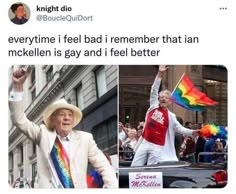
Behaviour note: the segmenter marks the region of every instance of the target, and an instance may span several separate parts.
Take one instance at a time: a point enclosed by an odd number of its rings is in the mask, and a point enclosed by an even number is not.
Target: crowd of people
[[[122,122],[119,122],[119,158],[121,159],[125,159],[129,160],[133,159],[134,154],[133,151],[138,141],[141,136],[142,135],[144,122],[140,122],[137,127],[131,127],[130,123],[126,123],[124,126]]]
[[[216,162],[223,161],[227,159],[227,140],[218,138],[204,138],[200,136],[193,137],[180,134],[176,132],[175,137],[175,149],[177,158],[181,161],[186,161],[191,163],[200,162]],[[132,160],[134,155],[134,148],[142,134],[144,126],[144,121],[142,121],[137,124],[136,128],[129,123],[125,123],[119,122],[119,156],[120,160]],[[201,128],[202,124],[195,124],[189,121],[183,122],[183,119],[181,117],[177,117],[178,122],[186,127],[194,130]]]

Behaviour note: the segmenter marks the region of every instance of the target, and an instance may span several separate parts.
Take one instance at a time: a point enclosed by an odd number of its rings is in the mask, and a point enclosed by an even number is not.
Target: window
[[[46,81],[48,82],[52,80],[53,76],[53,66],[52,66],[47,70],[46,75]]]
[[[117,118],[115,117],[113,117],[96,126],[92,129],[92,133],[96,142],[98,146],[101,150],[108,149],[109,149],[117,145]],[[116,148],[115,150],[117,151]]]
[[[10,176],[10,184],[13,184],[14,180],[14,177],[12,173]]]
[[[31,84],[29,88],[29,90],[31,94],[31,101],[33,101],[35,99],[36,95],[36,91],[35,80],[36,82],[35,67],[34,66],[30,66],[32,67],[31,70],[30,78]]]
[[[37,175],[37,162],[36,162],[32,164],[32,187],[34,188],[35,179]]]
[[[35,68],[36,67],[32,66],[31,75],[31,85],[34,85],[35,83]]]
[[[107,128],[105,124],[102,124],[98,126],[94,129],[93,133],[94,137],[94,138],[99,148],[102,150],[106,149],[108,146],[108,133]]]
[[[20,171],[20,179],[21,177],[20,182],[19,188],[24,188],[24,183],[23,179],[24,175],[24,170],[22,168]]]
[[[106,93],[107,92],[106,79],[104,66],[103,66],[99,68],[95,71],[96,80],[97,96],[100,97]]]
[[[36,88],[34,88],[31,93],[31,97],[32,101],[36,98]]]
[[[21,157],[21,162],[23,165],[24,160],[24,156],[23,145],[20,147]]]
[[[114,146],[112,145],[117,145],[117,119],[111,119],[107,124],[108,137],[108,141],[109,147]]]
[[[228,107],[227,100],[227,82],[218,81],[207,79],[205,79],[204,82],[204,87],[203,91],[206,92],[207,96],[213,100],[217,101],[219,105],[211,107],[210,106],[207,110],[206,108],[206,112],[203,116],[204,121],[207,122],[216,122],[217,125],[223,125],[227,126],[227,105]]]
[[[32,145],[32,154],[35,155],[36,155],[36,149],[37,151],[36,144],[34,142]]]
[[[20,177],[23,177],[24,175],[24,170],[22,168],[20,171]]]
[[[23,150],[23,145],[19,145],[18,147],[17,154],[17,164],[18,166],[22,166],[24,161]]]
[[[17,160],[17,166],[19,166],[19,167],[23,165],[23,157],[24,159],[23,154],[23,146],[21,143],[19,146],[18,144],[17,151],[17,157],[16,162]]]
[[[12,151],[9,155],[9,170],[13,170],[14,166],[14,161],[13,154]]]
[[[83,93],[82,92],[82,85],[81,85],[75,89],[76,97],[76,104],[82,111],[84,108]]]

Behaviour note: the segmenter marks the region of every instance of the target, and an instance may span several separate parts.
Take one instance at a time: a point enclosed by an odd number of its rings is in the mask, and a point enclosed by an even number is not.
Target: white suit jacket
[[[116,177],[115,172],[102,152],[97,146],[91,134],[86,132],[79,131],[73,130],[70,135],[70,165],[72,177],[75,188],[87,188],[87,181],[86,181],[88,161],[92,164],[95,169],[102,175],[104,183],[104,188],[118,188],[118,182]],[[38,174],[36,180],[36,185],[40,188],[56,188],[54,179],[52,175],[50,164],[50,153],[55,141],[56,136],[56,132],[48,130],[45,125],[39,126],[28,120],[25,115],[23,109],[21,102],[10,102],[10,108],[12,120],[15,125],[27,136],[34,142],[38,145],[39,149],[38,148],[37,158]]]
[[[188,129],[184,127],[177,121],[176,116],[175,114],[168,110],[169,123],[166,135],[165,142],[162,153],[160,162],[161,161],[178,161],[178,159],[176,155],[174,140],[175,138],[175,132],[183,134],[190,136],[192,135],[192,130]],[[154,109],[158,108],[159,106],[159,102],[158,98],[159,94],[158,93],[161,82],[161,80],[160,78],[156,78],[153,84],[151,89],[150,100],[150,106],[146,114],[146,118],[147,118],[148,113]],[[143,139],[144,138],[140,138],[138,143],[137,144],[136,148],[135,146],[135,151],[137,150]]]

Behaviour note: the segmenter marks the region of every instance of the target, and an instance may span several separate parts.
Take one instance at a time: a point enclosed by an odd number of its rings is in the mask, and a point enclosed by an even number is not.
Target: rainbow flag
[[[69,158],[62,144],[58,138],[59,137],[56,137],[55,142],[50,154],[53,163],[59,179],[64,188],[74,188],[74,185],[72,180],[72,176],[70,170],[70,165]]]
[[[209,124],[205,125],[200,129],[199,134],[201,137],[210,138],[214,138],[227,139],[228,135],[228,134],[226,130],[223,126],[217,126],[213,124]]]
[[[87,184],[88,188],[103,188],[104,183],[102,177],[96,170],[92,170],[87,176]]]
[[[195,88],[193,83],[192,82],[188,77],[186,74],[184,74],[177,85],[175,89],[172,93],[172,101],[177,104],[189,110],[196,111],[204,111],[207,105],[208,106],[212,106],[217,104],[219,103],[215,101],[206,96],[206,94],[200,91]]]

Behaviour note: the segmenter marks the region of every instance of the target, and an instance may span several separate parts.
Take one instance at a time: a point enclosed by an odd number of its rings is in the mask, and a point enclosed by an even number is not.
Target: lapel
[[[72,129],[71,135],[70,150],[70,160],[72,160],[76,152],[77,151],[78,151],[79,146],[80,142],[80,138],[79,133],[78,133],[73,130]]]
[[[72,160],[73,157],[76,152],[77,148],[78,149],[80,141],[80,137],[78,133],[73,130],[72,130],[71,134],[70,151],[70,159]],[[54,144],[56,138],[56,134],[57,135],[55,130],[53,131],[48,131],[49,148],[48,149],[48,158],[50,155],[50,153]]]
[[[167,109],[168,117],[168,125],[166,137],[166,142],[170,144],[173,144],[175,142],[171,141],[172,138],[171,137],[173,136],[173,132],[172,127],[173,129],[172,124],[172,117],[170,116],[172,116],[170,111],[168,110],[170,109]]]
[[[171,124],[172,126],[171,118],[171,114],[169,110],[170,109],[167,109],[168,121],[168,129],[167,129],[169,132],[172,127]]]
[[[54,144],[56,137],[56,131],[54,130],[52,131],[48,131],[49,146],[48,153],[49,151],[48,158],[50,155],[50,153]]]

